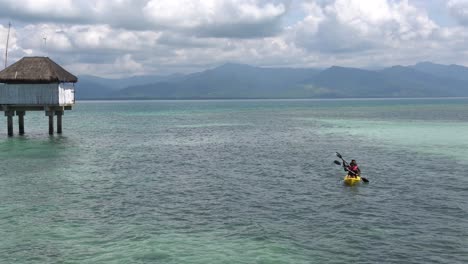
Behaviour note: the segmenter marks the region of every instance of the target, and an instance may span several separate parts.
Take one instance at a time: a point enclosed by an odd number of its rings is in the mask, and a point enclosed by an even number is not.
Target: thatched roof
[[[49,58],[47,57],[25,57],[0,72],[0,83],[44,83],[67,82],[75,83],[78,81],[77,77],[68,72]]]

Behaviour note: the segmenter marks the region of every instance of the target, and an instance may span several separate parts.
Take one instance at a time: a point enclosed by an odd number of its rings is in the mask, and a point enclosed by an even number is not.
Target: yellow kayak
[[[350,186],[352,186],[360,182],[361,181],[361,177],[359,176],[354,177],[347,175],[344,178],[344,184]]]

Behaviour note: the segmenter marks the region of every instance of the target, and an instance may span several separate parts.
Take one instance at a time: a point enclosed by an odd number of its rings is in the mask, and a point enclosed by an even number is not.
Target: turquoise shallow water
[[[26,136],[7,138],[5,126],[0,135],[0,263],[468,263],[468,182],[466,168],[468,164],[468,99],[429,99],[423,100],[306,100],[81,102],[64,116],[64,135],[48,137],[45,113],[26,113]],[[343,171],[333,163],[335,150],[349,158],[356,158],[370,184],[350,188],[342,185]]]

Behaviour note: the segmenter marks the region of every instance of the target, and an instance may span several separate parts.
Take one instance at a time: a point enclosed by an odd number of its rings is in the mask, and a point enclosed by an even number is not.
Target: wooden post
[[[50,117],[49,118],[49,135],[53,135],[54,133],[54,111],[50,109],[47,109],[46,112],[46,116]]]
[[[63,111],[55,111],[55,113],[57,116],[57,133],[60,134],[62,133],[62,121]]]
[[[6,112],[5,110],[5,115],[7,118],[8,135],[9,137],[13,136],[13,116],[15,115],[15,111],[7,110]]]
[[[13,136],[13,118],[10,114],[7,118],[8,119],[7,121],[8,125],[7,123],[8,127],[8,136]]]
[[[16,111],[16,115],[18,116],[19,132],[20,135],[24,135],[24,119],[25,111]]]
[[[53,115],[49,115],[49,135],[53,135],[54,133],[54,117]]]

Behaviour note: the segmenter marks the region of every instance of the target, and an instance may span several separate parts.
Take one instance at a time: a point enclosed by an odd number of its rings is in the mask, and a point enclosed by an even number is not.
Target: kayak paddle
[[[343,162],[343,167],[344,167],[346,171],[350,172],[356,175],[357,174],[353,172],[348,169],[347,168],[346,164],[348,163],[345,161],[340,153],[336,152],[336,156],[340,158]],[[369,183],[369,180],[368,179],[361,176],[362,181],[366,183]],[[335,160],[334,163],[338,165],[342,165],[341,164],[339,161]]]

